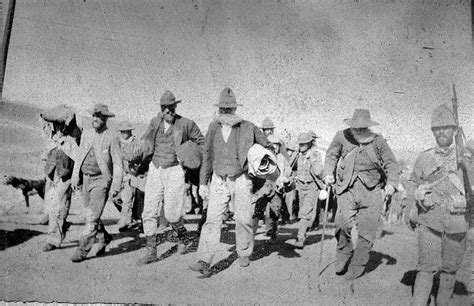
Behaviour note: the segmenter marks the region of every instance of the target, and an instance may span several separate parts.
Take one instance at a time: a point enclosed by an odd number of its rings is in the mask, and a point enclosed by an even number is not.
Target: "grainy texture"
[[[407,150],[414,154],[424,147],[419,141],[430,141],[429,109],[442,102],[450,102],[452,81],[457,83],[461,122],[472,136],[474,99],[470,6],[469,1],[421,0],[380,1],[370,0],[351,1],[347,0],[219,1],[212,0],[164,1],[124,0],[118,1],[38,1],[18,0],[5,79],[4,97],[12,101],[28,102],[38,106],[49,106],[65,102],[83,110],[98,102],[105,102],[120,118],[146,123],[156,114],[160,95],[168,88],[182,101],[177,111],[194,120],[204,129],[210,121],[219,92],[227,85],[235,91],[238,102],[244,105],[239,111],[245,118],[257,123],[267,116],[271,117],[279,129],[288,128],[294,136],[300,131],[312,129],[322,136],[321,143],[331,141],[334,132],[344,127],[342,119],[350,117],[355,107],[369,108],[374,119],[382,124],[376,129],[388,137],[395,151]]]

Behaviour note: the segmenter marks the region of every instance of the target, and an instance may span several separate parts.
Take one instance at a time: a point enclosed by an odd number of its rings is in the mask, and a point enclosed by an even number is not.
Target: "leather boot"
[[[273,232],[273,223],[275,223],[275,222],[271,217],[267,216],[265,216],[265,235],[268,236],[272,236]]]
[[[104,229],[104,232],[99,235],[98,248],[96,255],[97,256],[101,256],[105,254],[105,251],[107,246],[113,239],[111,235],[106,231]]]
[[[272,231],[271,236],[269,242],[272,244],[274,244],[278,242],[277,239],[278,227],[278,223],[274,220],[273,219],[272,227]]]
[[[95,237],[91,236],[85,238],[81,238],[79,241],[79,245],[75,252],[75,253],[71,259],[71,261],[76,263],[81,262],[86,259],[88,254],[94,243]]]
[[[146,236],[146,247],[145,247],[147,252],[145,256],[142,258],[138,260],[137,265],[140,265],[138,266],[149,264],[158,261],[157,252],[157,235],[152,235],[154,236]]]
[[[416,276],[414,287],[413,300],[412,306],[426,306],[432,289],[433,283],[433,273],[429,272],[419,271]]]
[[[335,264],[335,275],[344,275],[347,271],[350,259],[351,259],[353,251],[353,247],[351,239],[347,236],[343,230],[339,230],[336,234],[337,241],[336,254],[337,260]]]
[[[187,251],[188,247],[192,245],[192,240],[188,238],[188,233],[185,227],[183,226],[179,226],[175,231],[178,238],[177,251],[177,253],[182,255],[187,253]]]
[[[367,264],[370,258],[369,253],[373,245],[373,243],[360,236],[357,240],[357,245],[354,251],[353,256],[348,267],[348,270],[345,276],[345,280],[353,280],[363,275]]]
[[[448,305],[450,300],[453,293],[455,282],[455,274],[451,274],[443,272],[441,272],[440,275],[440,281],[439,288],[436,300],[436,305],[442,305],[440,306]]]

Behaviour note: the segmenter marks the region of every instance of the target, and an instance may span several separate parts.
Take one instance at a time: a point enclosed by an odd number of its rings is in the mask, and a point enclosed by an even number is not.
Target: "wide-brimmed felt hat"
[[[114,116],[116,115],[109,111],[109,110],[107,105],[100,103],[98,103],[94,105],[93,109],[89,110],[89,113],[93,115],[95,114],[99,114],[106,117],[116,117]]]
[[[352,118],[348,119],[344,119],[344,123],[348,124],[351,128],[365,128],[376,125],[380,124],[376,122],[371,120],[371,118],[369,110],[365,109],[355,109]]]
[[[160,99],[160,105],[163,106],[173,105],[181,102],[181,100],[176,100],[175,95],[170,91],[168,90],[164,92]]]
[[[125,121],[118,125],[118,126],[117,130],[120,131],[127,131],[134,130],[135,128],[129,121]]]
[[[298,136],[297,140],[298,144],[304,144],[309,143],[313,141],[313,139],[309,133],[305,132],[306,133],[300,133]]]
[[[233,91],[228,87],[225,87],[220,94],[219,99],[217,104],[213,105],[220,108],[237,108],[238,106],[242,106],[242,104],[237,104],[235,95]]]

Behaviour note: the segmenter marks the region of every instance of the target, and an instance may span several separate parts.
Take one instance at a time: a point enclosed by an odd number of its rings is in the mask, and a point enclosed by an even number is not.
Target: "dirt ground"
[[[70,261],[82,229],[81,206],[78,197],[74,197],[69,220],[72,224],[64,245],[61,249],[46,253],[42,251],[47,226],[37,224],[42,216],[42,200],[33,195],[28,212],[20,192],[10,187],[0,185],[0,300],[9,301],[22,301],[90,303],[95,302],[154,303],[308,304],[331,305],[407,305],[410,301],[414,278],[417,256],[416,235],[403,225],[386,226],[371,253],[367,274],[352,283],[345,282],[343,277],[334,275],[335,244],[333,224],[329,224],[324,242],[323,266],[327,268],[318,276],[318,264],[321,245],[321,229],[311,232],[306,247],[302,250],[295,249],[296,224],[281,226],[278,245],[269,244],[260,227],[256,239],[256,245],[250,266],[246,268],[239,267],[234,249],[234,225],[231,221],[225,227],[222,242],[222,251],[215,260],[214,275],[206,279],[199,279],[197,273],[190,271],[187,266],[196,259],[194,251],[184,255],[177,255],[175,244],[167,242],[159,246],[158,251],[164,255],[161,261],[139,268],[135,263],[144,253],[144,239],[136,232],[119,233],[116,224],[119,215],[113,205],[108,204],[103,217],[106,227],[114,239],[108,247],[105,255],[99,258],[93,257],[93,249],[88,260],[76,264]],[[20,104],[2,103],[0,107],[0,140],[2,144],[0,148],[0,172],[3,176],[12,174],[30,178],[41,178],[42,163],[40,157],[44,144],[36,117],[39,110]],[[466,258],[463,270],[459,270],[453,305],[471,305],[468,289],[471,270]],[[188,215],[186,227],[195,234],[198,216]],[[437,290],[436,282],[432,292]]]

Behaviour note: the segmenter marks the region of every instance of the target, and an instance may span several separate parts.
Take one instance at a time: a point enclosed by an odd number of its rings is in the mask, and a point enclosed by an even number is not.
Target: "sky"
[[[5,80],[4,99],[47,107],[65,103],[83,112],[95,103],[105,103],[118,114],[117,118],[145,124],[159,111],[159,98],[165,90],[172,90],[178,99],[184,100],[177,109],[181,114],[195,120],[205,131],[212,118],[220,91],[227,86],[233,89],[239,103],[245,105],[237,112],[258,125],[267,116],[274,120],[278,130],[286,129],[293,135],[311,129],[319,133],[323,145],[329,143],[337,130],[345,128],[343,119],[350,118],[356,108],[368,108],[374,120],[381,124],[373,129],[385,136],[394,150],[410,157],[434,144],[429,126],[431,110],[441,103],[451,103],[453,82],[456,86],[460,107],[460,120],[468,137],[474,137],[474,88],[472,84],[474,79],[470,1],[342,1],[325,0],[315,1],[209,1],[52,1],[35,2],[20,0],[17,4]]]

